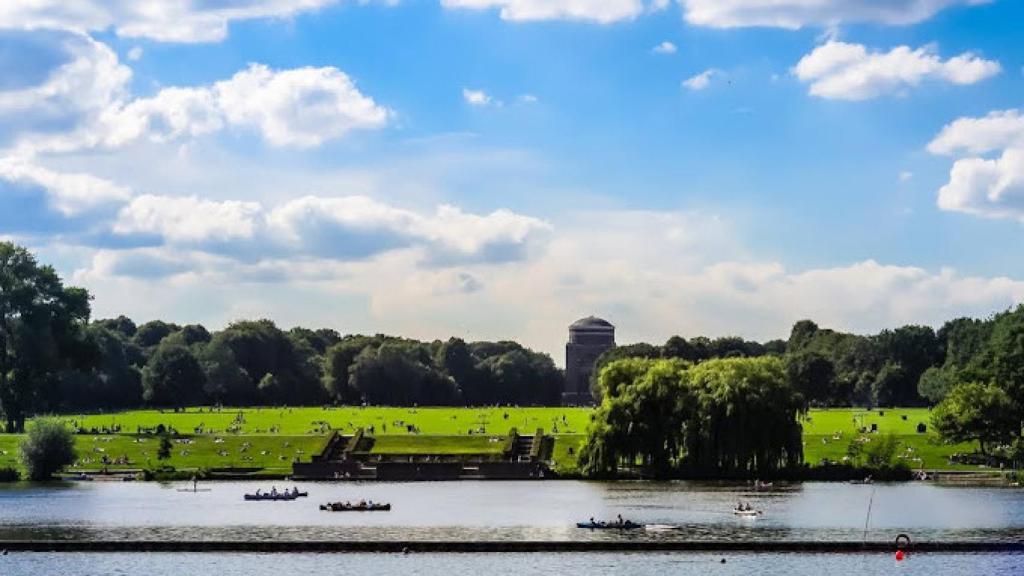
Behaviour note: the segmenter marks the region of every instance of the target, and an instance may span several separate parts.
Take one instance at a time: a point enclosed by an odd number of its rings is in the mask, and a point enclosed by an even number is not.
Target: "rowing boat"
[[[614,522],[610,523],[594,522],[580,522],[576,524],[577,528],[581,528],[593,530],[629,530],[643,528],[645,525],[634,523],[628,520],[622,523]]]
[[[243,495],[246,501],[289,501],[308,496],[308,492],[283,492],[281,493],[269,493],[247,494]]]
[[[741,517],[750,518],[755,518],[763,513],[759,510],[743,510],[733,509],[733,514]]]
[[[337,502],[320,505],[320,510],[324,511],[341,512],[364,512],[391,511],[391,503],[381,504],[369,504],[355,505]]]

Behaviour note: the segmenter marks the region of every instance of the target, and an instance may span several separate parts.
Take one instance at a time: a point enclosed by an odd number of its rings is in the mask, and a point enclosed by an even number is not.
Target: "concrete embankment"
[[[255,541],[146,541],[48,540],[0,540],[0,549],[12,552],[194,552],[207,553],[230,552],[275,553],[531,553],[536,552],[559,553],[611,552],[730,552],[848,554],[893,552],[898,549],[894,542],[758,541]],[[1024,553],[1024,542],[949,541],[915,543],[902,549],[916,553]]]

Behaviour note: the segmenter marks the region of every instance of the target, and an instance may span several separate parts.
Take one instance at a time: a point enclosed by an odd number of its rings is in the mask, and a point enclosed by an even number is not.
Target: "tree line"
[[[558,405],[564,378],[550,356],[527,349],[516,342],[466,342],[458,338],[428,342],[383,335],[341,335],[332,329],[279,328],[270,320],[236,321],[220,331],[211,331],[199,324],[181,325],[155,320],[139,325],[125,316],[91,321],[90,296],[84,289],[65,286],[52,267],[39,264],[27,249],[0,241],[0,409],[7,432],[22,431],[27,417],[37,413],[106,410],[147,406],[172,408],[198,404],[265,405],[381,404],[390,405]]]
[[[174,407],[199,404],[258,405],[382,404],[387,405],[558,405],[565,378],[549,356],[510,342],[466,342],[457,338],[427,342],[384,335],[341,335],[332,329],[279,328],[271,320],[243,320],[215,332],[200,325],[178,325],[157,320],[139,325],[127,317],[91,320],[90,297],[85,289],[65,286],[52,267],[38,263],[28,249],[0,241],[0,411],[9,431],[23,431],[26,417],[35,413],[119,409],[143,406]],[[911,325],[866,336],[821,328],[807,319],[796,323],[787,339],[761,343],[740,338],[671,337],[662,345],[638,343],[611,348],[598,359],[593,385],[597,399],[605,393],[596,376],[612,361],[629,358],[680,360],[696,366],[715,359],[772,358],[780,360],[786,380],[807,406],[921,406],[938,404],[936,425],[950,437],[977,438],[984,432],[986,447],[1017,436],[1024,413],[1024,308],[1015,308],[985,319],[958,318],[939,328]]]

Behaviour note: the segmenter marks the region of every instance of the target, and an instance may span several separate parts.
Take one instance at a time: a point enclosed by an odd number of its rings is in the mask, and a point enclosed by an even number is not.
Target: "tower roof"
[[[588,317],[580,319],[572,323],[569,327],[570,331],[603,331],[614,330],[614,326],[609,322],[603,319],[593,316],[588,316]]]

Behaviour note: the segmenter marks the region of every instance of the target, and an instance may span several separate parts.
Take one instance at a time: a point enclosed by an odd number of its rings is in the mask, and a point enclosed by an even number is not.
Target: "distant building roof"
[[[614,330],[614,326],[609,322],[603,319],[592,316],[588,316],[588,317],[580,319],[570,325],[570,331],[576,331],[599,330],[601,331]]]

